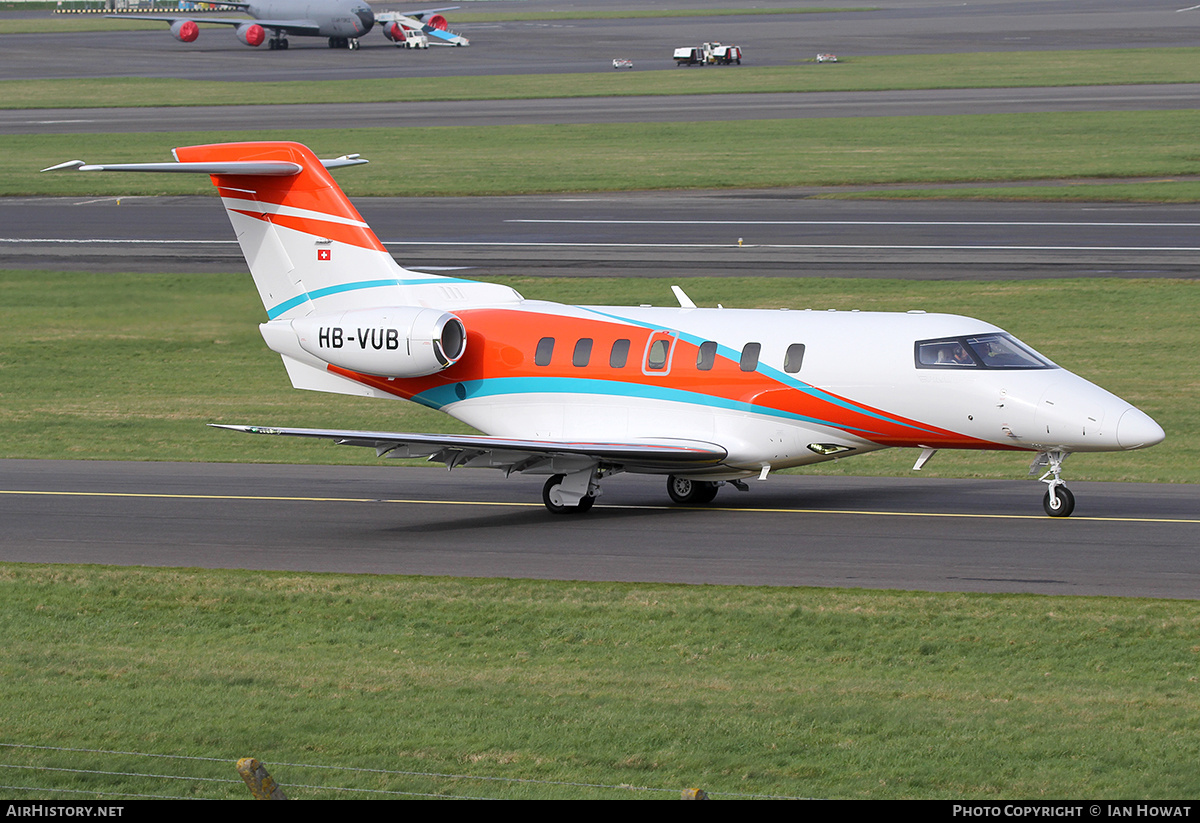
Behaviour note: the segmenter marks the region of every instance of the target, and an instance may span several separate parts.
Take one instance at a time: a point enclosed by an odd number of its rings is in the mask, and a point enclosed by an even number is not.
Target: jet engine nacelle
[[[465,352],[466,330],[461,320],[453,314],[435,309],[415,307],[391,307],[348,311],[338,314],[309,316],[292,321],[292,328],[302,349],[329,364],[360,373],[384,377],[411,378],[434,374],[457,362]]]
[[[406,38],[404,34],[404,27],[397,22],[393,22],[383,26],[383,31],[384,35],[388,40],[396,42],[404,42]]]
[[[446,31],[448,30],[448,21],[442,14],[435,14],[422,21],[427,25],[435,29]]]
[[[266,39],[263,27],[254,23],[249,23],[238,26],[236,30],[236,36],[243,44],[256,47],[262,44]]]
[[[199,31],[197,23],[191,20],[177,20],[170,25],[170,34],[177,40],[183,42],[194,42],[198,37]]]

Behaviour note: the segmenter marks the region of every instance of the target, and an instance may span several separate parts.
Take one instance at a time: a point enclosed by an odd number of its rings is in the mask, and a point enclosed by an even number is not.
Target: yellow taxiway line
[[[975,519],[1058,521],[1063,522],[1111,522],[1200,524],[1200,518],[1163,518],[1129,517],[1075,516],[1067,518],[1049,518],[1044,515],[1024,515],[1002,514],[820,509],[764,507],[720,507],[645,505],[611,505],[597,504],[599,508],[643,510],[665,510],[685,512],[717,512],[771,514],[808,514]],[[0,495],[9,495],[152,499],[205,500],[274,502],[343,503],[381,503],[415,505],[440,505],[506,507],[542,507],[542,502],[442,500],[387,498],[302,497],[286,496],[182,494],[17,490],[0,490]]]

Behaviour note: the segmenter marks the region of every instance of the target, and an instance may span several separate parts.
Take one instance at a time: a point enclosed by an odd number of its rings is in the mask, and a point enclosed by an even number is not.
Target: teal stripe
[[[414,396],[413,401],[437,410],[460,400],[455,391],[455,385],[462,385],[468,398],[534,393],[585,394],[640,398],[676,402],[751,413],[815,424],[856,433],[868,438],[876,432],[829,421],[735,400],[666,387],[616,381],[555,377],[517,377],[469,381],[436,387]]]
[[[394,286],[408,286],[432,283],[471,282],[456,278],[433,276],[428,278],[414,279],[385,279],[337,284],[304,293],[267,309],[269,319],[274,319],[305,302],[337,294],[366,289]]]

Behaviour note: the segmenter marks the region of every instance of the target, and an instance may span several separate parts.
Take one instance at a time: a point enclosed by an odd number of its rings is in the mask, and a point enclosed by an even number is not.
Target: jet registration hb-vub
[[[1138,449],[1161,442],[1165,434],[1153,419],[1127,402],[1076,375],[996,326],[969,317],[923,313],[772,311],[698,307],[676,286],[677,307],[574,306],[525,299],[510,287],[406,270],[396,263],[334,181],[328,170],[366,162],[353,155],[323,162],[303,145],[283,142],[251,142],[177,148],[172,163],[89,165],[76,160],[53,167],[100,171],[208,173],[217,188],[267,312],[260,330],[267,345],[280,355],[295,388],[408,400],[448,413],[484,434],[467,436],[249,425],[223,426],[243,432],[320,438],[374,448],[380,457],[422,457],[454,467],[484,467],[546,475],[542,501],[554,513],[585,513],[600,495],[602,478],[625,472],[664,474],[671,499],[682,504],[710,503],[724,484],[745,490],[749,477],[765,481],[771,472],[892,447],[921,449],[917,470],[940,449],[1011,450],[1035,454],[1031,471],[1043,470],[1045,512],[1057,518],[1071,514],[1075,500],[1061,477],[1064,458],[1073,453]]]

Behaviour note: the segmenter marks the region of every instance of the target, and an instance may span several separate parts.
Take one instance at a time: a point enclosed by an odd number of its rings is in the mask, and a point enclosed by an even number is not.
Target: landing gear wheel
[[[548,511],[555,514],[581,514],[590,510],[595,502],[595,497],[590,495],[584,495],[577,506],[560,505],[553,502],[551,494],[555,487],[562,483],[565,478],[565,475],[558,474],[550,477],[544,485],[542,495],[544,504]]]
[[[715,497],[719,488],[719,484],[714,482],[694,480],[687,477],[671,475],[667,479],[668,494],[675,503],[683,505],[701,505],[711,502]]]
[[[1059,450],[1051,450],[1038,454],[1030,468],[1031,475],[1040,467],[1048,466],[1048,470],[1038,479],[1050,487],[1043,499],[1043,506],[1046,514],[1052,517],[1068,517],[1072,512],[1075,504],[1074,497],[1061,478],[1063,462],[1070,452]]]
[[[1073,511],[1075,504],[1073,493],[1065,486],[1061,485],[1054,490],[1053,500],[1049,490],[1044,496],[1043,505],[1046,514],[1052,517],[1069,517]]]
[[[359,45],[359,41],[356,39],[349,39],[347,43],[347,48],[350,50],[358,50],[360,46]]]

